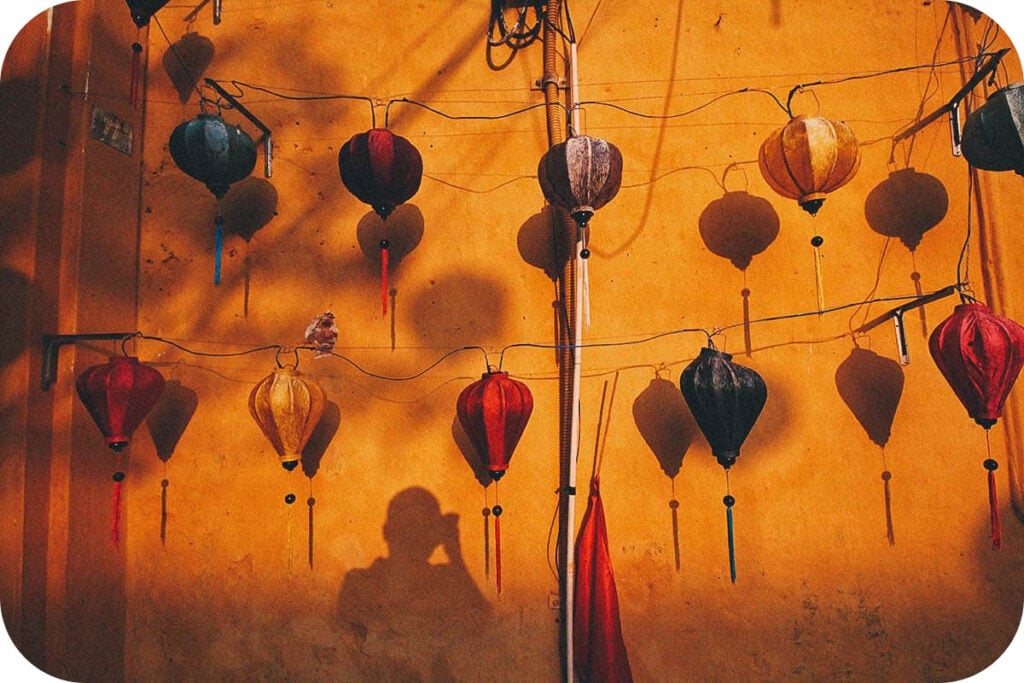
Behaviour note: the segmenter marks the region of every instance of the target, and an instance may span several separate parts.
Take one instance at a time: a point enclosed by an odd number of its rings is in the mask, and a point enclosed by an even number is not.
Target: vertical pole
[[[581,229],[577,235],[575,250],[575,265],[577,276],[575,280],[575,301],[573,327],[573,366],[570,451],[567,482],[568,490],[566,499],[567,513],[565,556],[563,564],[565,591],[564,625],[566,649],[565,670],[565,682],[572,683],[574,679],[574,648],[573,637],[575,574],[575,511],[577,468],[580,440],[580,389],[582,364],[581,355],[583,320],[583,279],[580,275],[584,266],[584,260],[581,255],[583,233]],[[579,134],[579,103],[577,56],[577,47],[574,41],[569,47],[571,122],[574,133]]]

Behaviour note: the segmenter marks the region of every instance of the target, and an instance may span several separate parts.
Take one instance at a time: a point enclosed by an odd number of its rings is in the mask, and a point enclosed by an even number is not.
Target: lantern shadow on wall
[[[657,460],[662,470],[671,481],[671,495],[668,505],[671,512],[671,523],[676,571],[680,571],[682,565],[679,538],[678,502],[675,492],[675,478],[679,474],[683,460],[699,429],[680,392],[673,382],[656,375],[649,384],[636,398],[632,407],[633,418],[638,430]]]
[[[177,379],[166,382],[160,399],[146,418],[146,424],[156,450],[158,458],[165,463],[170,459],[193,416],[198,406],[198,396],[195,391],[183,385]]]
[[[311,479],[318,473],[322,459],[336,434],[341,422],[341,411],[337,404],[328,399],[325,403],[322,415],[304,447],[302,449],[300,461],[303,473]]]
[[[565,229],[565,223],[556,219],[553,213],[557,210],[548,204],[524,222],[517,233],[517,244],[520,255],[524,262],[543,271],[552,282],[557,281],[572,254],[572,241],[575,236]]]
[[[160,398],[145,420],[159,459],[164,463],[164,475],[160,483],[161,490],[160,537],[162,543],[166,541],[170,479],[167,475],[167,465],[196,410],[199,402],[197,393],[176,380],[166,382]]]
[[[456,414],[452,419],[451,432],[453,439],[466,463],[470,467],[477,482],[484,488],[488,487],[493,481],[485,465],[481,460]]]
[[[366,258],[367,270],[376,281],[382,267],[382,250],[380,245],[383,240],[389,241],[388,256],[388,269],[394,273],[403,259],[409,255],[420,243],[424,234],[424,218],[418,207],[409,203],[404,203],[395,207],[386,219],[382,219],[373,211],[368,212],[358,221],[356,235],[360,249]],[[397,297],[397,288],[391,287],[387,293],[392,298]]]
[[[165,51],[162,60],[164,70],[174,87],[182,104],[186,103],[194,92],[199,80],[211,64],[215,54],[215,48],[212,40],[194,32],[188,32]]]
[[[876,232],[887,237],[897,238],[913,253],[921,241],[924,233],[936,226],[946,216],[949,200],[945,187],[937,178],[929,174],[919,172],[912,168],[906,168],[893,172],[869,193],[865,202],[865,216],[870,227]]]
[[[895,414],[902,395],[904,383],[904,373],[901,365],[897,361],[882,357],[867,349],[855,347],[835,372],[835,382],[839,395],[868,435],[869,439],[881,449],[884,507],[887,537],[890,545],[895,545],[895,540],[891,501],[891,474],[886,461],[884,449],[890,437]]]
[[[496,276],[456,271],[439,275],[414,292],[408,305],[408,317],[414,329],[413,334],[419,345],[449,347],[467,344],[477,344],[484,340],[498,339],[506,332],[509,298],[507,285]]]
[[[707,247],[713,253],[728,260],[744,274],[744,286],[741,290],[745,349],[748,356],[751,351],[750,310],[750,290],[746,286],[746,270],[754,256],[766,250],[778,236],[780,223],[779,217],[769,201],[742,191],[731,191],[709,204],[701,214],[698,225],[701,237]]]

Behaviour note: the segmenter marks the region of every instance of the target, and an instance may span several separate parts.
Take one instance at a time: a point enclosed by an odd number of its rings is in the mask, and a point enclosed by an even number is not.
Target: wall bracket
[[[59,351],[60,347],[66,344],[86,341],[123,340],[135,336],[137,332],[114,332],[110,333],[100,333],[65,335],[44,335],[42,339],[43,350],[41,368],[41,387],[42,391],[48,391],[56,379]]]

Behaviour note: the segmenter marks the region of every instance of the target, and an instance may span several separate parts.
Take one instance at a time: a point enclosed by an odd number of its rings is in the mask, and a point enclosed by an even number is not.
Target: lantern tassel
[[[500,519],[503,512],[502,506],[497,503],[498,499],[497,490],[497,482],[495,482],[495,499],[496,503],[492,509],[494,517],[495,553],[495,577],[497,594],[501,595],[502,587],[501,543],[501,528]]]
[[[161,504],[160,527],[160,538],[161,544],[165,544],[166,536],[167,510],[167,490],[169,483],[168,479],[164,478],[161,482]]]
[[[140,103],[141,59],[142,45],[137,41],[132,43],[131,48],[132,52],[130,72],[129,102],[131,109],[137,109]]]
[[[817,304],[819,314],[823,313],[825,306],[823,284],[822,256],[820,251],[820,247],[823,243],[824,239],[819,234],[812,238],[811,243],[814,249],[814,263]]]
[[[734,533],[733,512],[732,508],[736,500],[730,495],[726,495],[723,499],[726,509],[727,529],[730,571],[731,582],[735,585],[737,576],[735,552]]]
[[[113,476],[112,502],[111,525],[110,540],[115,547],[119,545],[121,520],[121,483],[125,476],[123,471],[117,471]]]
[[[482,510],[484,538],[484,552],[485,576],[490,577],[490,526],[489,519],[491,511],[485,500],[485,505]]]
[[[681,571],[681,554],[679,538],[679,527],[678,514],[679,502],[674,497],[670,500],[669,505],[671,512],[671,518],[673,539],[673,543],[675,566],[677,572]]]
[[[381,257],[380,292],[383,315],[387,316],[389,291],[388,286],[389,252],[390,242],[385,239],[380,241]]]
[[[883,481],[886,525],[887,538],[890,546],[894,546],[895,542],[891,508],[891,495],[890,486],[891,474],[888,470],[884,470],[881,476]]]
[[[308,511],[308,563],[311,570],[313,567],[314,530],[314,513],[313,509],[316,501],[312,495],[307,499]]]
[[[215,220],[215,229],[214,284],[219,285],[221,281],[221,267],[223,248],[223,220],[222,216],[218,215]]]
[[[1002,538],[995,477],[995,471],[998,467],[998,462],[991,458],[985,460],[984,465],[987,471],[990,512],[991,540],[993,550],[1000,550]]]

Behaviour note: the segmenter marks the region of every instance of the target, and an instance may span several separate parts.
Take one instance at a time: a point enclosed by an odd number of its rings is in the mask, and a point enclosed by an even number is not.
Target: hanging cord
[[[540,30],[543,22],[543,0],[533,0],[516,3],[515,21],[510,28],[505,17],[506,2],[502,0],[491,0],[491,15],[489,23],[487,40],[489,46],[494,47],[505,45],[514,51],[525,48],[537,40],[540,34]],[[528,16],[531,9],[533,13],[533,22],[529,21]]]
[[[970,277],[969,273],[970,261],[969,248],[972,235],[973,223],[973,203],[978,195],[975,183],[976,171],[973,166],[968,165],[966,232],[963,244],[961,248],[957,263],[957,281],[960,291],[961,301],[965,303],[969,300],[976,301],[970,286]]]

